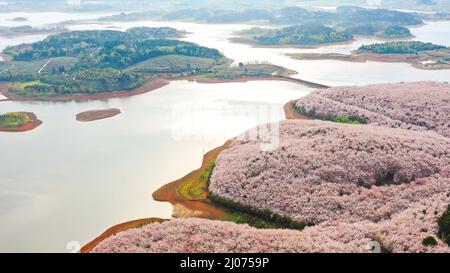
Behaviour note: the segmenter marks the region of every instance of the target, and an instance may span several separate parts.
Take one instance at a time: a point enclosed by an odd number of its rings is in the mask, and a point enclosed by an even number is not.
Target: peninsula
[[[397,42],[387,42],[361,46],[358,50],[352,51],[351,54],[329,53],[300,53],[288,54],[291,58],[302,60],[332,60],[356,62],[364,62],[368,61],[383,62],[402,62],[411,64],[415,68],[420,69],[433,70],[450,69],[450,48],[443,46],[430,43],[425,43],[417,41],[399,41]]]

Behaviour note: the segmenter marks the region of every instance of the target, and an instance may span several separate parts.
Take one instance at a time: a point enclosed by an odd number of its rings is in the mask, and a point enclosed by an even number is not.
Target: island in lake
[[[430,43],[425,43],[417,41],[400,41],[396,42],[388,42],[369,45],[364,45],[350,54],[330,53],[301,53],[287,54],[295,59],[306,60],[333,60],[357,62],[375,61],[380,62],[402,62],[409,63],[414,67],[420,69],[438,70],[441,69],[450,69],[450,48],[441,45],[437,45]]]
[[[76,120],[82,122],[87,122],[104,119],[108,118],[113,117],[120,114],[121,113],[120,109],[112,108],[111,109],[93,110],[83,112],[76,115]]]
[[[279,28],[265,28],[257,27],[237,32],[235,37],[230,40],[235,42],[261,46],[294,46],[313,47],[335,43],[350,42],[356,36],[364,36],[373,37],[390,40],[412,38],[413,36],[407,26],[423,24],[422,20],[417,15],[402,12],[379,9],[367,9],[356,7],[346,6],[348,7],[339,7],[334,11],[330,12],[318,11],[313,11],[292,7],[274,12],[269,21],[291,26]],[[364,19],[364,17],[370,17],[370,20]]]
[[[111,30],[67,32],[51,36],[39,42],[9,47],[4,50],[4,56],[8,56],[9,61],[0,62],[0,81],[10,82],[3,95],[12,100],[48,100],[93,99],[137,94],[150,91],[160,87],[175,79],[192,79],[204,82],[243,81],[258,79],[273,79],[297,81],[286,77],[297,72],[267,63],[245,63],[234,64],[216,49],[200,46],[194,43],[177,40],[186,33],[169,27],[157,28],[138,27],[129,29],[124,32]]]
[[[69,30],[63,26],[55,25],[51,26],[39,27],[35,27],[28,25],[24,25],[22,26],[13,26],[15,27],[0,26],[0,36],[2,36],[10,38],[27,35],[50,34],[54,34],[64,32]]]
[[[24,22],[29,20],[25,17],[16,17],[14,18],[9,21],[18,22]]]
[[[198,9],[182,9],[166,12],[138,12],[124,13],[98,18],[102,22],[123,22],[149,20],[178,21],[188,21],[217,24],[244,23],[265,26],[270,26],[270,28],[258,27],[238,32],[231,40],[235,42],[261,46],[289,46],[312,47],[334,43],[348,42],[352,41],[354,36],[362,36],[375,37],[379,39],[407,39],[413,37],[408,27],[424,24],[419,14],[383,9],[369,9],[352,6],[344,6],[338,7],[334,10],[317,10],[291,6],[277,9],[245,9],[241,10],[204,8]]]
[[[8,112],[0,115],[0,132],[23,132],[32,130],[42,124],[42,121],[38,120],[34,113],[26,112]]]
[[[340,40],[344,38],[351,39],[350,35],[371,36],[386,39],[409,38],[413,36],[407,27],[424,23],[419,15],[400,11],[381,9],[369,9],[352,6],[343,6],[329,11],[309,9],[291,6],[277,9],[252,8],[239,10],[233,9],[216,9],[212,8],[182,9],[165,12],[138,12],[124,13],[103,17],[98,20],[109,22],[120,22],[150,20],[177,21],[189,21],[218,24],[241,23],[251,23],[260,25],[281,26],[287,26],[318,25],[330,27],[339,37],[322,37],[320,27],[317,33],[311,35],[307,40],[313,39],[313,41]],[[276,30],[275,36],[283,35],[287,40],[281,39],[277,41],[273,32],[260,42],[266,45],[272,37],[278,45],[298,40],[302,41],[302,37],[295,38],[295,30],[287,34]],[[254,43],[251,39],[256,37],[248,37],[249,32],[243,32],[244,37],[240,37],[243,41]]]

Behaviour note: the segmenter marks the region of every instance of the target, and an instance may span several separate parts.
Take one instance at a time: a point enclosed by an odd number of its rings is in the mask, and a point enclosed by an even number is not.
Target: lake
[[[0,102],[0,112],[15,111],[33,111],[44,124],[28,133],[0,133],[0,223],[2,230],[0,237],[0,251],[51,251],[66,252],[67,243],[73,241],[85,244],[111,226],[129,220],[150,217],[170,218],[172,208],[169,204],[156,202],[151,199],[151,192],[199,167],[204,153],[222,144],[228,139],[258,124],[284,119],[282,108],[284,102],[307,95],[312,89],[288,82],[262,81],[242,83],[203,84],[187,81],[176,81],[160,89],[133,97],[83,102]],[[362,39],[352,44],[336,45],[315,49],[278,48],[257,48],[228,42],[235,32],[251,25],[208,25],[180,22],[149,22],[76,25],[71,29],[101,29],[113,27],[124,29],[135,26],[169,26],[190,31],[185,40],[216,48],[237,62],[266,61],[298,71],[295,77],[330,85],[357,85],[370,83],[427,80],[447,81],[450,77],[449,71],[428,71],[414,69],[407,64],[367,63],[351,63],[335,61],[300,61],[289,58],[284,54],[299,52],[334,52],[347,53],[364,43],[377,41],[370,39]],[[448,22],[434,22],[412,30],[418,39],[450,45],[450,26]],[[89,123],[76,122],[75,117],[78,112],[111,107],[122,109],[122,114],[113,118]],[[7,15],[12,18],[20,16],[30,18],[27,24],[41,25],[55,22],[55,18],[66,20],[80,15],[20,13]],[[0,38],[0,50],[11,45],[43,39],[43,35],[14,38]],[[12,24],[9,20],[1,19],[0,24]],[[92,13],[88,18],[96,18]]]

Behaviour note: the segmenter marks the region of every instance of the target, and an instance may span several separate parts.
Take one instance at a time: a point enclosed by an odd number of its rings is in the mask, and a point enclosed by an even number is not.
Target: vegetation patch
[[[437,245],[438,244],[436,240],[433,236],[429,236],[425,238],[424,238],[422,242],[423,245],[426,246],[430,246],[432,247]]]
[[[215,70],[211,73],[208,74],[204,77],[210,78],[228,80],[248,77],[261,78],[265,78],[277,76],[282,76],[286,77],[296,73],[296,72],[288,69],[265,62],[261,63],[257,62],[258,63],[239,63],[238,65],[230,66],[226,64]]]
[[[352,124],[356,125],[361,124],[365,124],[368,122],[367,121],[361,118],[353,116],[334,115],[321,115],[316,112],[314,108],[309,111],[307,111],[304,107],[295,105],[294,108],[296,112],[314,119],[318,119],[328,121],[337,122],[335,123]]]
[[[296,229],[301,230],[307,225],[305,224],[294,221],[287,217],[281,216],[267,210],[265,211],[261,211],[252,207],[237,203],[218,196],[208,192],[209,182],[215,166],[215,161],[213,161],[197,176],[195,176],[185,182],[178,187],[177,191],[185,200],[201,201],[211,203],[215,206],[221,208],[226,212],[225,215],[220,218],[220,220],[231,221],[237,223],[245,223],[258,228],[265,228],[269,229],[280,228]]]
[[[448,49],[448,47],[434,44],[430,43],[426,43],[418,41],[400,41],[396,42],[391,42],[379,43],[368,45],[363,45],[357,50],[361,51],[370,52],[378,54],[416,54],[427,51],[440,50]]]
[[[215,204],[225,208],[228,213],[227,215],[222,217],[221,220],[231,221],[240,224],[248,224],[253,227],[267,229],[292,229],[301,230],[309,225],[304,223],[295,221],[290,218],[274,213],[269,210],[259,210],[253,207],[249,206],[221,197],[210,192],[207,197]]]
[[[29,44],[23,44],[5,49],[5,53],[12,57],[12,61],[0,63],[0,81],[9,81],[14,83],[9,90],[13,95],[27,97],[40,97],[63,96],[118,91],[127,91],[142,86],[146,81],[148,76],[138,72],[146,72],[151,75],[164,74],[169,76],[176,75],[206,73],[209,68],[223,61],[224,57],[219,51],[192,43],[173,39],[181,36],[185,33],[172,28],[143,28],[132,28],[124,32],[111,30],[77,31],[67,32],[50,36],[42,41]]]
[[[129,69],[142,72],[169,73],[190,72],[193,70],[200,71],[206,71],[212,67],[216,64],[214,60],[209,58],[195,57],[175,55],[167,55],[149,59],[135,65]]]
[[[442,239],[444,241],[450,246],[450,204],[447,209],[440,218],[438,222],[439,230],[439,235]]]

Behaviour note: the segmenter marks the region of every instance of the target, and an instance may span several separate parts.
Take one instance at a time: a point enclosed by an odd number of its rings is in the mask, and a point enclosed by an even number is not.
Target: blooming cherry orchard
[[[435,247],[425,247],[419,244],[416,248],[411,248],[411,245],[403,244],[407,239],[417,235],[413,233],[409,235],[405,235],[399,232],[396,226],[379,225],[369,222],[323,224],[306,228],[302,231],[294,230],[277,230],[257,229],[244,224],[237,224],[230,222],[217,221],[195,218],[175,219],[160,223],[154,223],[135,229],[125,231],[108,238],[95,247],[92,252],[97,253],[216,253],[271,253],[275,252],[286,253],[306,253],[317,252],[326,253],[335,252],[358,253],[371,252],[370,246],[376,236],[386,228],[394,228],[395,235],[400,238],[391,244],[396,243],[399,247],[393,250],[404,251],[449,252],[449,247],[441,244]]]
[[[218,196],[263,210],[269,210],[305,223],[330,226],[345,223],[353,224],[372,223],[375,228],[369,228],[395,251],[423,251],[424,247],[420,244],[423,238],[437,233],[437,220],[450,202],[450,139],[433,132],[419,132],[368,125],[349,125],[320,121],[285,121],[280,124],[280,148],[272,152],[264,152],[260,150],[256,140],[234,141],[233,145],[219,155],[210,183],[210,191]]]
[[[296,101],[296,108],[304,114],[320,118],[336,116],[344,116],[358,118],[371,124],[389,127],[419,130],[433,130],[445,136],[450,137],[450,84],[446,83],[430,82],[417,82],[413,83],[385,84],[372,85],[361,87],[337,87],[315,92]]]

